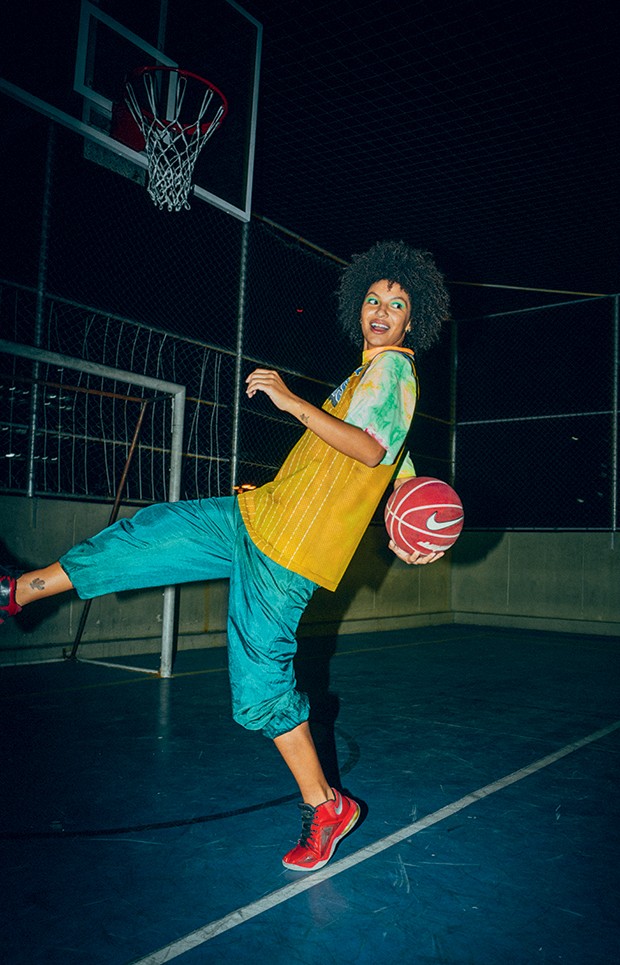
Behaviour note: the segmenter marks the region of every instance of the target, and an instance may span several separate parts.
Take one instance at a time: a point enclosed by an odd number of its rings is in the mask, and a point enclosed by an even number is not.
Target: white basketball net
[[[139,74],[128,82],[126,88],[126,103],[144,138],[148,164],[148,193],[158,208],[173,211],[191,208],[188,200],[196,160],[205,143],[218,127],[225,113],[225,107],[220,102],[219,93],[196,78],[178,71],[165,71],[153,70]],[[200,84],[204,90],[195,118],[190,122],[180,120],[188,82]],[[157,89],[160,76],[167,82],[161,85],[165,89],[166,97]],[[161,101],[166,101],[165,117],[159,117]],[[139,94],[144,96],[146,106],[140,106]],[[134,88],[142,85],[144,89],[139,92]]]

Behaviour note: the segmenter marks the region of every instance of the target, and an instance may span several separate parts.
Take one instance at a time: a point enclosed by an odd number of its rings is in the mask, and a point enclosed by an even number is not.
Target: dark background
[[[398,238],[433,251],[450,284],[454,319],[437,347],[418,360],[423,392],[412,438],[418,472],[449,476],[450,372],[453,334],[458,328],[457,485],[468,506],[468,524],[527,527],[607,527],[613,499],[613,424],[614,348],[612,300],[583,302],[582,294],[620,291],[617,233],[617,11],[612,4],[473,2],[296,2],[248,0],[244,8],[264,25],[244,350],[248,356],[319,381],[292,384],[316,402],[356,364],[357,352],[337,335],[335,291],[341,263],[381,238]],[[234,351],[242,224],[197,200],[183,213],[158,212],[141,185],[85,158],[83,138],[58,126],[50,154],[50,126],[40,114],[3,95],[0,104],[4,137],[0,143],[2,230],[0,278],[35,287],[43,268],[47,293]],[[238,35],[219,14],[218,1],[170,0],[167,54],[219,84],[230,100],[230,116],[204,151],[201,184],[223,186],[239,174],[223,162],[239,138],[246,117],[251,29]],[[0,13],[1,74],[78,117],[81,102],[72,89],[80,2],[10,1]],[[268,444],[275,458],[259,470],[253,463],[265,437],[255,426],[258,406],[245,417],[246,477],[269,476],[290,442],[290,430],[275,426]],[[159,5],[142,0],[104,0],[101,8],[152,42]],[[50,348],[79,356],[85,350],[82,327],[64,320],[46,325]],[[44,203],[49,204],[45,254],[42,239]],[[44,193],[47,165],[51,170],[49,194]],[[15,338],[7,302],[8,335]]]

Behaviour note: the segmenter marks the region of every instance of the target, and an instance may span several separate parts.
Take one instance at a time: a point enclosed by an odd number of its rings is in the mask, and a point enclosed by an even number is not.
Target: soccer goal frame
[[[180,499],[181,486],[184,418],[186,395],[186,387],[182,385],[52,352],[44,349],[15,343],[0,339],[0,353],[25,358],[37,363],[49,364],[147,389],[158,397],[170,396],[172,404],[172,414],[168,500],[173,503]],[[159,675],[163,678],[171,678],[174,650],[176,597],[175,586],[164,587],[162,621],[162,636]]]

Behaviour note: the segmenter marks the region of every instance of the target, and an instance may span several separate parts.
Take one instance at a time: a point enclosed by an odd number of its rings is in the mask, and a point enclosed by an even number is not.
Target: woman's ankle
[[[47,567],[22,574],[17,580],[15,594],[16,602],[23,607],[38,599],[63,593],[73,588],[71,581],[58,562]]]

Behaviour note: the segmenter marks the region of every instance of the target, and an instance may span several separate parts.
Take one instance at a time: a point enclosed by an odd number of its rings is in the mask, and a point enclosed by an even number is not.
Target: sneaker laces
[[[317,809],[311,805],[304,803],[300,803],[298,806],[301,812],[302,820],[302,829],[299,844],[303,847],[308,846],[311,840],[315,815]]]

